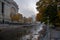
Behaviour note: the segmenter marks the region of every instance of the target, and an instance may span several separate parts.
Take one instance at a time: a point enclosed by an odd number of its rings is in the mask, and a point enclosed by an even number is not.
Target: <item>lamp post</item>
[[[52,40],[49,38],[51,37],[50,34],[49,22],[49,15],[47,18],[47,28],[48,36],[48,40]]]

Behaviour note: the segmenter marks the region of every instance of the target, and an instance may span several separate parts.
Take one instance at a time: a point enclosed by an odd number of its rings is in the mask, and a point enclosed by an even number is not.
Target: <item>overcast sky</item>
[[[28,17],[29,17],[36,14],[37,13],[36,6],[36,2],[39,0],[15,0],[19,7],[19,13],[23,14],[23,16]]]

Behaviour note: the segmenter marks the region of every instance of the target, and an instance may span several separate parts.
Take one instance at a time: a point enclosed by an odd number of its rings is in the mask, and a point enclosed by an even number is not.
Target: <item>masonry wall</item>
[[[13,15],[13,12],[15,13],[14,14],[18,13],[18,5],[13,3],[16,3],[12,0],[7,1],[9,0],[0,0],[0,20],[1,22],[4,17],[4,21],[9,21],[10,22],[11,21],[10,16],[11,12]],[[2,13],[2,1],[4,3],[4,7],[3,12],[4,10],[3,16]],[[10,8],[14,8],[14,11],[12,12],[12,9]]]
[[[0,21],[2,21],[2,3],[0,1]]]

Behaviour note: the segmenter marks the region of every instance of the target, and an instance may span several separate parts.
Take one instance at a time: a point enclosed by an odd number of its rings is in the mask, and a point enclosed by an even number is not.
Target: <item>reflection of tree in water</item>
[[[5,31],[3,28],[1,32],[0,30],[0,40],[16,40],[21,38],[21,37],[30,33],[28,29],[30,28],[23,28],[19,29],[21,28],[17,28],[15,29],[6,29]],[[27,33],[27,31],[28,31],[28,32]]]

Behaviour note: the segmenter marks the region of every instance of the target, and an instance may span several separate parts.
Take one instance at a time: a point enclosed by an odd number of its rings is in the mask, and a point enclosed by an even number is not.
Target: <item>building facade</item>
[[[18,11],[18,6],[14,0],[0,0],[0,21],[4,20],[5,21],[10,21],[10,14],[16,14]]]
[[[32,23],[33,21],[32,17],[27,17],[29,18],[24,17],[24,19],[23,17],[24,23]]]

